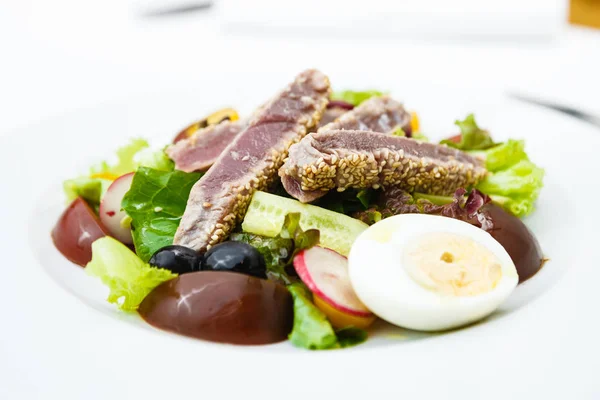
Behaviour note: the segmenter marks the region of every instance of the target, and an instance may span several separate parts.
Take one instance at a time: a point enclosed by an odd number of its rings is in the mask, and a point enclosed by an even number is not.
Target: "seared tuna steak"
[[[308,131],[317,125],[326,107],[330,93],[329,79],[318,70],[309,70],[300,74],[290,85],[263,107],[260,108],[250,120],[248,125],[225,150],[209,170],[192,188],[185,211],[174,239],[174,244],[183,245],[199,251],[207,249],[225,239],[236,224],[244,215],[252,195],[257,190],[263,190],[276,178],[277,172],[288,152],[290,146],[304,137]]]
[[[319,128],[318,132],[322,132],[341,129],[346,130],[359,130],[383,133],[391,133],[400,128],[409,136],[411,135],[410,115],[400,103],[386,96],[371,98],[352,110],[347,112],[340,116],[332,122]]]
[[[348,112],[348,110],[344,108],[336,107],[330,107],[332,108],[327,108],[323,114],[318,127],[319,128],[332,122],[338,118],[342,115]]]
[[[205,171],[215,162],[222,152],[235,138],[243,129],[246,125],[246,121],[239,121],[226,121],[200,129],[187,139],[181,140],[167,148],[166,153],[175,163],[175,168],[186,172],[201,171]]]
[[[362,104],[353,111],[335,105],[327,108],[323,114],[318,127],[319,129],[330,124],[326,130],[334,129],[365,130],[384,133],[391,133],[400,128],[410,135],[410,116],[404,109],[401,104],[389,98],[385,97],[374,97]],[[166,153],[175,163],[175,168],[186,172],[205,171],[212,165],[224,150],[246,126],[247,121],[225,121],[219,124],[200,129],[187,139],[181,140],[167,148]],[[331,123],[339,119],[335,124]]]
[[[289,157],[279,171],[284,187],[289,194],[303,202],[310,202],[322,196],[332,189],[342,191],[348,188],[374,188],[396,186],[404,190],[437,195],[452,195],[457,188],[474,186],[485,177],[486,171],[481,161],[461,151],[442,145],[421,142],[401,137],[363,131],[336,130],[308,135],[299,143],[290,148]]]

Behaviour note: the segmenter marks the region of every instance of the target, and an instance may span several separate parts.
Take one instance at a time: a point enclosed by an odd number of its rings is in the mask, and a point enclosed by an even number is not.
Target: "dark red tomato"
[[[156,287],[141,303],[138,311],[144,320],[155,327],[188,336],[211,341],[236,344],[253,345],[275,343],[285,340],[292,328],[293,320],[293,301],[289,292],[285,287],[274,282],[234,272],[212,271],[200,271],[181,275]]]
[[[74,263],[84,267],[92,258],[91,244],[97,239],[106,236],[108,234],[91,208],[82,198],[76,198],[63,213],[52,231],[51,235],[56,248],[68,259]]]
[[[493,228],[489,233],[504,247],[511,257],[516,267],[517,272],[519,276],[519,283],[523,282],[531,277],[541,269],[544,259],[539,243],[532,233],[520,219],[505,211],[500,207],[493,204],[484,205],[486,211],[489,212],[493,222]]]

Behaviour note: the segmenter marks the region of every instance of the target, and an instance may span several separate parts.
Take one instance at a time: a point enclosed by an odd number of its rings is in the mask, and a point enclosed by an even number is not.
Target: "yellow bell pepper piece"
[[[420,125],[418,116],[416,112],[412,111],[410,112],[411,116],[411,120],[410,123],[412,132],[417,132],[419,129]]]
[[[115,174],[108,172],[101,172],[99,173],[95,173],[91,175],[90,174],[90,178],[95,179],[99,179],[112,180],[112,181],[116,180],[119,176]]]

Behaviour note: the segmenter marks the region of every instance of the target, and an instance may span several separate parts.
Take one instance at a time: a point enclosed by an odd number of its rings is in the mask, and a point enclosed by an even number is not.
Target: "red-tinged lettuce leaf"
[[[407,192],[397,188],[391,188],[381,191],[375,206],[365,211],[355,213],[354,217],[368,224],[372,224],[382,219],[401,214],[415,213],[444,216],[464,221],[488,231],[494,226],[489,215],[482,207],[490,202],[490,198],[474,188],[466,197],[466,190],[461,188],[456,191],[453,198],[447,197],[447,204],[442,204],[443,197],[435,196],[434,202],[422,195],[417,199]]]

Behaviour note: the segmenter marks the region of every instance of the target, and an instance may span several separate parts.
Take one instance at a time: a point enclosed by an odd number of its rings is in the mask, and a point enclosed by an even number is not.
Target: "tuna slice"
[[[343,129],[354,130],[358,129],[384,133],[391,133],[400,127],[410,135],[410,117],[401,104],[388,97],[374,97],[363,103],[352,112],[345,108],[334,106],[326,109],[319,123],[318,129],[330,124],[326,130],[337,129]],[[190,138],[182,140],[168,147],[166,151],[168,156],[175,162],[175,168],[186,172],[205,171],[212,165],[224,150],[246,126],[247,121],[225,121],[219,124],[201,129],[194,133]]]
[[[167,148],[166,153],[175,163],[175,168],[186,172],[201,171],[205,171],[215,162],[222,152],[235,138],[245,127],[246,121],[226,121],[199,130],[187,139],[181,140]]]
[[[338,118],[342,115],[348,112],[348,110],[343,108],[337,107],[333,107],[331,108],[327,108],[323,114],[318,127],[319,128],[332,122]]]
[[[396,186],[404,190],[437,195],[452,195],[456,189],[463,187],[467,188],[480,182],[487,173],[480,160],[458,150],[442,145],[421,142],[401,137],[363,131],[335,130],[308,135],[300,142],[290,148],[289,157],[279,171],[284,187],[289,194],[303,202],[310,202],[322,196],[332,189],[342,191],[348,188],[374,188]]]
[[[364,102],[354,109],[343,114],[334,121],[319,128],[318,133],[334,130],[359,130],[383,133],[391,133],[400,128],[409,136],[411,135],[410,115],[400,103],[387,96],[373,97]]]
[[[263,190],[276,178],[277,172],[288,152],[290,146],[304,137],[308,131],[317,125],[326,106],[330,92],[329,79],[317,70],[309,70],[302,73],[285,89],[267,104],[259,109],[250,120],[247,126],[225,150],[211,168],[192,188],[185,211],[174,239],[174,244],[186,246],[198,251],[205,250],[225,239],[236,224],[244,216],[252,194],[257,190]]]

